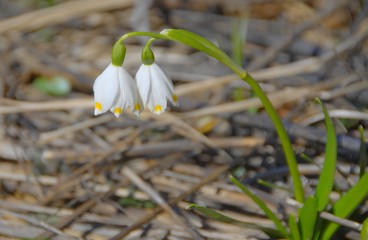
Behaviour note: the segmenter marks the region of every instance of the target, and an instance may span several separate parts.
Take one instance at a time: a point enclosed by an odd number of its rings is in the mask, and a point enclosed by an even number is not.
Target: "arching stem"
[[[273,123],[280,139],[292,179],[294,188],[294,192],[296,200],[304,204],[304,192],[297,163],[290,140],[278,114],[267,96],[256,81],[249,74],[213,43],[202,37],[189,31],[177,29],[167,29],[158,34],[159,33],[141,32],[132,32],[124,35],[117,41],[121,42],[130,37],[139,36],[143,36],[160,39],[176,41],[198,50],[207,54],[208,55],[213,57],[227,66],[240,76],[241,79],[248,83],[254,92],[259,98],[265,108]]]

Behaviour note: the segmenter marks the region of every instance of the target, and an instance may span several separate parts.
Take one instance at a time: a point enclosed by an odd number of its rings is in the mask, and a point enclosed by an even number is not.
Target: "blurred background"
[[[228,181],[229,172],[253,187],[272,208],[289,208],[284,199],[291,197],[290,192],[283,190],[292,188],[282,150],[272,124],[259,101],[249,87],[227,68],[212,58],[178,43],[156,40],[153,49],[157,62],[174,82],[180,105],[159,116],[144,112],[139,120],[127,112],[117,119],[111,114],[93,117],[93,81],[111,61],[111,48],[119,37],[131,31],[147,31],[158,32],[166,28],[186,29],[208,38],[251,73],[261,85],[285,122],[297,154],[304,153],[314,159],[314,164],[299,157],[301,171],[307,191],[312,192],[315,187],[326,141],[322,113],[312,99],[319,97],[324,101],[334,119],[339,141],[338,158],[341,173],[338,177],[338,186],[343,193],[358,176],[359,133],[356,128],[360,124],[366,128],[368,124],[368,83],[367,79],[368,49],[368,2],[364,0],[227,0],[73,0],[0,0],[0,236],[4,239],[261,239],[268,237],[259,231],[217,222],[185,209],[192,202],[218,209],[230,216],[265,226],[273,226],[253,203]],[[127,51],[124,66],[133,76],[141,63],[140,54],[147,38],[131,38],[126,41]],[[344,227],[338,233],[338,239],[360,239],[356,229]],[[366,204],[353,217],[352,221],[361,222],[366,215]],[[271,182],[281,188],[270,188],[258,183],[258,178]],[[333,192],[336,200],[340,194]]]

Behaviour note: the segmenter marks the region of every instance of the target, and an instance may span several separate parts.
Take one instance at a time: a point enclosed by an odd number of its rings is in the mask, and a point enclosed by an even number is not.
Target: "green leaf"
[[[191,32],[185,30],[179,29],[164,29],[160,34],[166,37],[171,40],[179,42],[198,50],[207,54],[215,58],[227,66],[240,76],[245,76],[246,72],[228,56],[220,49],[214,44],[205,38],[201,36]]]
[[[235,88],[232,92],[232,99],[235,101],[241,101],[245,99],[246,99],[246,95],[243,88],[239,87]]]
[[[300,227],[302,239],[304,240],[308,240],[313,238],[314,233],[314,229],[316,224],[318,214],[317,209],[317,201],[315,197],[311,196],[305,201],[304,205],[300,211],[299,220]]]
[[[360,232],[361,238],[363,240],[367,240],[368,238],[368,218],[366,219],[365,219],[362,225],[361,234]]]
[[[325,152],[325,158],[323,166],[316,189],[316,193],[315,195],[317,199],[318,205],[318,211],[323,211],[327,207],[329,200],[330,194],[333,188],[334,183],[334,179],[336,168],[337,150],[337,146],[336,133],[331,119],[326,108],[319,98],[315,98],[316,101],[321,107],[325,117],[325,121],[327,132],[327,142]]]
[[[277,185],[267,181],[265,181],[261,179],[257,179],[257,183],[265,187],[267,187],[271,189],[276,189],[288,192],[292,194],[292,190],[286,187],[280,186]]]
[[[291,240],[301,240],[301,238],[299,228],[294,215],[292,214],[290,214],[289,217],[289,226],[290,230]]]
[[[71,89],[71,86],[68,80],[63,77],[58,76],[51,78],[40,76],[41,77],[37,77],[33,82],[32,85],[40,91],[50,95],[59,96],[64,96],[70,93]]]
[[[224,215],[212,209],[194,204],[192,204],[187,208],[189,209],[193,209],[215,220],[235,225],[239,226],[244,227],[261,230],[262,231],[272,238],[281,238],[285,237],[284,234],[274,229],[265,227],[252,223],[237,220],[230,217]]]
[[[367,165],[366,147],[366,145],[364,135],[364,130],[361,124],[359,127],[361,141],[360,150],[360,154],[359,158],[360,162],[360,177],[362,177],[365,173],[365,172]]]
[[[352,212],[360,205],[368,195],[368,173],[365,173],[362,178],[358,181],[356,185],[354,186],[334,204],[331,211],[334,215],[341,218],[345,218],[349,217]],[[328,222],[322,229],[319,240],[326,240],[330,239],[340,226],[339,224],[332,222]]]
[[[243,49],[245,44],[247,31],[247,26],[248,20],[245,16],[240,18],[233,18],[232,21],[232,30],[231,34],[232,48],[232,57],[236,63],[240,65],[240,67],[243,63]]]
[[[315,165],[319,167],[318,163],[317,165],[316,163],[313,159],[304,153],[301,153],[300,156],[303,160],[307,162]]]
[[[289,235],[287,230],[286,227],[282,224],[281,220],[277,217],[275,213],[273,213],[267,205],[257,196],[253,193],[247,188],[243,185],[236,179],[232,176],[230,176],[231,181],[236,185],[248,196],[260,207],[269,219],[273,221],[277,229],[286,237]]]

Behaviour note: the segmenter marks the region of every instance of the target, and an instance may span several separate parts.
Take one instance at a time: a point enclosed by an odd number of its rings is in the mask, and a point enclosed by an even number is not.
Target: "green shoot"
[[[327,132],[327,142],[325,152],[325,158],[322,170],[319,178],[319,182],[316,189],[316,197],[318,204],[318,211],[323,211],[327,207],[329,200],[330,194],[333,188],[334,182],[334,178],[336,169],[337,147],[336,133],[331,119],[326,108],[322,102],[316,97],[316,102],[320,104],[325,117],[325,121]]]
[[[317,201],[315,197],[311,196],[306,199],[304,205],[300,211],[299,219],[299,223],[301,232],[301,236],[303,240],[308,240],[313,239],[314,230],[316,222],[318,216],[317,207]]]
[[[230,176],[231,181],[236,185],[248,196],[260,207],[269,219],[273,221],[276,227],[284,236],[285,237],[289,235],[287,230],[280,219],[276,216],[276,214],[272,212],[268,206],[257,196],[253,193],[247,188],[243,185],[236,179],[232,176]]]
[[[263,186],[273,189],[277,189],[291,193],[293,192],[288,188],[280,186],[278,186],[270,182],[262,180],[263,179],[257,179],[257,183]]]
[[[300,231],[297,223],[294,214],[290,214],[289,217],[289,227],[290,231],[291,239],[296,240],[301,240]]]
[[[350,215],[368,195],[368,173],[365,173],[362,178],[358,181],[356,185],[354,186],[333,205],[331,213],[336,216],[342,218],[346,218],[350,216]],[[326,240],[330,239],[340,226],[338,223],[330,222],[323,227],[320,236],[320,240]]]
[[[285,235],[279,231],[271,228],[265,227],[252,223],[237,220],[224,215],[212,209],[194,204],[192,204],[187,208],[189,209],[193,209],[213,219],[223,222],[240,226],[250,228],[256,229],[260,230],[265,233],[272,238],[281,238],[285,237]]]

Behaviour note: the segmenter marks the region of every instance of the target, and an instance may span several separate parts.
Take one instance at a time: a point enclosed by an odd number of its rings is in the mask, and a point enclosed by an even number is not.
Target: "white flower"
[[[141,95],[144,105],[148,107],[150,111],[156,114],[160,114],[166,110],[167,104],[167,99],[175,106],[177,106],[177,97],[174,93],[174,89],[172,81],[170,80],[157,64],[153,63],[154,64],[148,65],[142,64],[137,73],[135,77],[140,95]]]
[[[137,117],[142,110],[142,102],[135,82],[131,75],[122,67],[111,64],[97,77],[93,86],[95,106],[94,114],[97,115],[104,113],[109,110],[113,112],[116,117],[119,117],[122,112],[127,108],[130,108]]]

